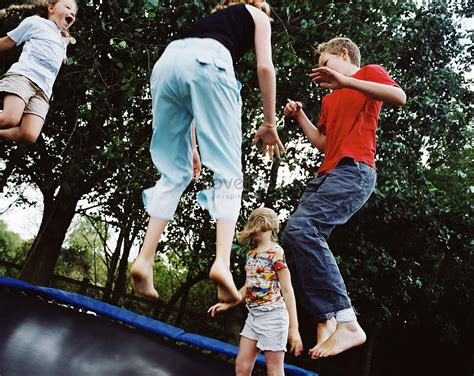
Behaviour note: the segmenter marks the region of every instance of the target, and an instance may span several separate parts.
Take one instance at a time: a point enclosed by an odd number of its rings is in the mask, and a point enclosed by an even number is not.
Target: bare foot
[[[335,317],[334,317],[329,320],[323,323],[318,323],[317,327],[316,336],[317,342],[315,346],[311,349],[308,352],[311,357],[313,357],[313,353],[316,349],[318,345],[322,344],[324,342],[335,332],[337,324],[336,321]]]
[[[130,274],[132,281],[132,285],[135,291],[136,292],[151,298],[157,299],[159,295],[158,294],[153,285],[153,264],[149,262],[144,261],[139,258],[137,258],[131,268]]]
[[[321,357],[335,356],[349,349],[363,344],[366,339],[366,334],[360,326],[357,321],[352,321],[338,324],[335,331],[326,341],[319,345],[317,345],[313,352],[312,358],[315,359]]]
[[[241,297],[237,289],[233,280],[232,275],[228,267],[221,262],[216,260],[213,264],[210,271],[209,276],[217,285],[218,291],[218,299],[220,302],[231,303],[237,302],[241,300]]]

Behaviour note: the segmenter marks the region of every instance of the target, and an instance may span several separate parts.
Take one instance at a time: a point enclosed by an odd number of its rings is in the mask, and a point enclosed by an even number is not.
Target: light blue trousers
[[[154,66],[151,78],[151,86],[153,117],[153,132],[150,149],[153,162],[161,175],[155,186],[144,191],[142,196],[149,216],[161,219],[172,219],[177,207],[181,195],[192,179],[192,142],[191,123],[194,117],[196,130],[202,164],[213,172],[214,188],[199,192],[197,201],[217,219],[237,220],[240,210],[243,181],[241,162],[241,144],[242,140],[240,84],[236,81],[231,56],[228,50],[218,42],[211,39],[188,38],[172,42]]]

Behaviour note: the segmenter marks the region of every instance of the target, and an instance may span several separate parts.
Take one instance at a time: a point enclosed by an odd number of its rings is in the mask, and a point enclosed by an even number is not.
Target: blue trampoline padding
[[[57,289],[35,286],[25,282],[16,279],[0,276],[0,285],[23,290],[30,290],[49,297],[61,302],[70,304],[131,325],[179,341],[218,353],[221,353],[232,357],[236,357],[238,353],[238,347],[215,339],[192,333],[187,333],[182,329],[167,324],[97,300],[77,294]],[[310,376],[319,376],[315,373],[292,365],[285,364],[285,371],[293,375]],[[265,357],[260,353],[257,359],[257,364],[265,364]]]

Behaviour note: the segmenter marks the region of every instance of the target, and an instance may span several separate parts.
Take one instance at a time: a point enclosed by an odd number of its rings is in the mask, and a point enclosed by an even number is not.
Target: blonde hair
[[[352,64],[360,67],[360,63],[361,59],[360,51],[357,45],[352,41],[348,38],[340,37],[336,37],[324,43],[318,45],[314,52],[314,60],[317,64],[322,53],[327,53],[335,55],[339,55],[342,49],[346,48]]]
[[[224,0],[212,10],[214,11],[212,12],[226,8],[233,5],[240,4],[248,4],[253,6],[259,9],[265,13],[269,18],[270,16],[271,10],[269,4],[265,1],[260,1],[256,2],[255,0]]]
[[[277,214],[270,208],[262,207],[254,210],[250,215],[245,225],[243,230],[237,234],[237,239],[239,243],[244,244],[254,241],[254,238],[257,234],[268,231],[271,231],[271,236],[273,241],[276,243],[280,225]]]
[[[15,11],[20,12],[34,13],[44,18],[48,18],[48,6],[50,5],[54,6],[62,0],[34,0],[30,2],[25,4],[11,4],[8,8],[0,9],[0,19],[5,18]],[[61,32],[63,36],[67,41],[67,43],[74,44],[76,43],[76,39],[71,36],[67,30]],[[78,1],[74,0],[74,2],[77,8],[77,2]]]

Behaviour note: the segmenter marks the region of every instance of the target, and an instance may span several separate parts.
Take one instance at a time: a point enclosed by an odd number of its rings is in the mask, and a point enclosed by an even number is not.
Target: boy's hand
[[[299,356],[303,351],[303,345],[301,337],[299,332],[298,329],[294,329],[290,328],[288,337],[290,344],[290,352],[294,354],[295,356]]]
[[[348,85],[347,83],[349,78],[327,67],[321,67],[312,69],[312,73],[309,74],[309,79],[310,77],[311,82],[315,82],[320,83],[320,87],[326,88],[334,90],[347,87]]]
[[[263,142],[263,147],[262,151],[263,155],[268,154],[271,160],[273,159],[273,154],[276,154],[277,158],[280,158],[280,152],[285,152],[284,147],[279,137],[277,132],[276,127],[271,127],[263,125],[259,127],[251,145],[256,145],[261,138]]]
[[[288,99],[288,103],[286,105],[284,109],[284,115],[288,117],[294,117],[299,115],[302,109],[302,105],[301,102]]]
[[[193,178],[196,182],[199,178],[201,173],[202,167],[202,166],[198,150],[195,148],[193,152]]]
[[[238,304],[232,303],[217,303],[209,308],[207,312],[212,316],[210,317],[215,317],[216,315],[217,314],[227,310],[233,307]]]

